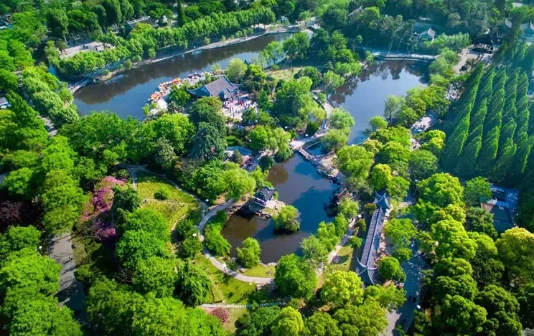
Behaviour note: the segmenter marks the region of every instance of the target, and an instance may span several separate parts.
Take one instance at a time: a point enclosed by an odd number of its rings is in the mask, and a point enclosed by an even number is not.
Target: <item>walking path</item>
[[[204,304],[200,305],[200,307],[205,309],[218,308],[228,308],[230,309],[235,308],[237,309],[250,308],[254,305],[252,304],[241,304],[243,305],[235,304]],[[286,306],[288,302],[282,301],[278,302],[259,303],[256,305],[260,307],[281,306]]]
[[[72,247],[72,238],[71,233],[64,233],[61,235],[55,235],[50,242],[50,257],[61,265],[60,280],[60,289],[57,295],[60,307],[61,306],[65,305],[74,311],[76,317],[81,321],[85,321],[87,317],[86,312],[84,308],[85,294],[83,290],[83,286],[80,282],[76,280],[74,273],[76,269],[76,264]]]
[[[259,277],[253,277],[244,275],[230,269],[226,265],[226,264],[219,261],[208,251],[205,249],[203,253],[205,257],[209,259],[212,264],[218,269],[227,275],[232,277],[237,280],[250,283],[250,284],[254,283],[259,286],[263,286],[271,284],[274,280],[273,278]]]

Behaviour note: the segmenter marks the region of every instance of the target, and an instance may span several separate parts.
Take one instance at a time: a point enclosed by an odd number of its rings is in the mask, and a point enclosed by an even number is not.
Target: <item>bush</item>
[[[353,235],[350,242],[353,249],[359,249],[362,245],[363,241],[362,238],[354,236]]]
[[[229,311],[225,309],[220,307],[215,309],[210,313],[210,314],[220,320],[222,324],[226,323],[228,321],[229,317]]]
[[[367,227],[366,229],[367,224],[366,226],[366,221],[362,218],[363,219],[359,219],[356,224],[359,230],[364,231],[366,231]]]
[[[154,194],[155,199],[162,200],[166,200],[170,198],[171,196],[171,191],[166,187],[161,187],[161,188],[157,190]]]
[[[299,212],[296,208],[290,205],[287,205],[282,208],[278,214],[273,217],[274,221],[274,226],[276,231],[289,232],[297,232],[300,228]]]
[[[318,131],[319,127],[319,126],[318,122],[309,122],[307,125],[305,132],[308,136],[312,136],[313,135]]]
[[[260,158],[259,164],[262,170],[269,170],[275,163],[274,159],[270,156],[264,156]]]

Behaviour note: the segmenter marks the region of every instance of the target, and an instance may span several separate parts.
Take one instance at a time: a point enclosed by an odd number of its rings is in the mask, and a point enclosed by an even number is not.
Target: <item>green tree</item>
[[[313,268],[299,257],[293,254],[282,256],[277,265],[276,268],[274,281],[281,294],[297,298],[310,298],[313,294],[317,281],[317,277]]]
[[[29,168],[25,167],[11,172],[5,179],[2,185],[5,188],[9,191],[10,195],[24,199],[29,199],[33,196],[34,180],[34,172]]]
[[[493,223],[493,215],[482,208],[474,206],[467,209],[466,216],[465,227],[467,231],[471,231],[483,233],[495,240],[498,235]]]
[[[335,308],[346,307],[352,305],[357,305],[363,302],[363,289],[362,282],[358,275],[353,272],[347,271],[335,271],[328,275],[322,288],[321,297],[324,303],[328,304]]]
[[[240,168],[236,168],[228,170],[223,173],[224,179],[227,181],[231,181],[233,182],[228,184],[228,197],[237,200],[241,199],[245,195],[252,193],[256,187],[256,182],[252,176],[246,171]]]
[[[296,207],[289,205],[285,205],[287,206],[282,207],[278,214],[273,217],[275,230],[280,231],[294,232],[298,231],[300,227],[299,213]]]
[[[438,167],[438,162],[437,158],[431,151],[419,149],[411,153],[409,164],[410,173],[410,177],[415,180],[420,181],[429,177],[437,171]]]
[[[16,91],[18,88],[18,82],[19,84],[18,78],[13,72],[9,71],[4,68],[3,68],[1,69],[0,70],[0,91],[8,92],[9,91]]]
[[[132,213],[127,215],[125,223],[121,225],[121,229],[123,232],[134,231],[143,231],[151,233],[158,239],[164,241],[168,241],[170,237],[167,221],[161,213],[151,208],[139,208]]]
[[[63,39],[68,32],[68,28],[69,22],[68,18],[64,10],[59,8],[57,9],[53,9],[49,10],[47,15],[48,25],[51,29],[53,36]]]
[[[395,246],[397,248],[409,247],[412,239],[416,237],[417,233],[417,230],[410,219],[396,219],[396,218],[389,221],[384,229],[386,235],[392,242]]]
[[[433,204],[439,207],[444,207],[450,204],[463,204],[463,188],[457,178],[445,173],[436,173],[427,179],[420,181],[417,185],[418,194],[420,199],[431,202]]]
[[[277,320],[274,323],[271,329],[272,335],[288,336],[292,336],[301,334],[304,330],[304,323],[301,315],[298,311],[291,307],[284,307],[280,313]]]
[[[243,241],[241,248],[237,248],[237,256],[239,263],[245,267],[250,268],[259,264],[260,260],[261,252],[261,248],[257,240],[253,238],[249,237]]]
[[[385,257],[380,259],[378,263],[378,268],[380,276],[387,280],[393,280],[401,282],[405,282],[406,276],[399,262],[396,258],[392,257]]]
[[[501,236],[496,242],[496,245],[499,252],[499,257],[505,266],[509,274],[511,281],[518,282],[528,282],[528,279],[532,279],[534,275],[534,256],[532,255],[534,252],[533,248],[534,244],[534,235],[525,229],[516,227],[506,231]]]
[[[375,191],[379,191],[385,188],[389,184],[393,177],[391,173],[391,167],[385,164],[378,164],[373,167],[369,179],[370,186],[371,185]]]
[[[333,151],[337,151],[347,144],[349,138],[346,130],[331,129],[322,137],[321,141],[323,146],[327,152]]]
[[[371,127],[372,131],[377,131],[375,130],[387,128],[388,124],[388,123],[383,117],[379,116],[375,116],[370,119],[369,123]]]
[[[9,253],[21,250],[27,248],[31,250],[36,251],[39,245],[41,236],[41,232],[33,226],[23,227],[11,226],[4,234],[0,235],[0,260],[5,259]]]
[[[206,272],[199,266],[188,261],[179,269],[178,273],[177,292],[184,303],[193,306],[195,306],[202,304],[207,294],[211,287],[211,280]]]
[[[477,305],[471,301],[457,295],[453,296],[447,295],[447,296],[439,307],[441,313],[432,321],[435,323],[435,327],[443,333],[458,335],[471,335],[483,331],[483,325],[486,320],[487,313],[485,309]]]
[[[352,128],[355,124],[354,119],[351,114],[347,110],[340,108],[336,108],[331,112],[329,121],[331,127],[337,129],[344,130]]]
[[[150,232],[142,231],[126,231],[122,238],[117,244],[115,253],[119,260],[128,270],[133,271],[137,268],[138,264],[141,260],[145,260],[151,257],[163,257],[168,256],[169,253],[165,246],[164,240],[159,240],[157,236]]]
[[[525,286],[521,287],[515,295],[520,306],[519,316],[522,324],[524,328],[530,328],[534,327],[534,309],[531,308],[534,306],[534,284],[530,283]]]
[[[323,312],[315,312],[313,315],[305,320],[305,327],[303,335],[308,336],[342,336],[342,332],[337,325],[336,321],[328,314]]]
[[[471,206],[475,206],[492,198],[491,186],[489,182],[485,178],[481,177],[476,177],[466,182],[466,184],[464,192],[464,196],[466,204]]]
[[[182,27],[185,24],[186,20],[185,14],[181,0],[177,0],[176,4],[177,6],[177,20],[178,26]]]
[[[378,302],[380,306],[386,309],[390,312],[397,309],[403,305],[406,300],[406,294],[403,289],[399,289],[393,284],[387,286],[375,285],[366,287],[364,292],[364,296],[365,300],[372,300]]]
[[[374,155],[366,150],[362,147],[352,145],[354,146],[347,146],[339,150],[337,154],[337,163],[340,170],[349,177],[353,177],[361,179],[366,179],[369,174],[369,170],[373,162]]]
[[[170,259],[166,259],[159,257],[151,257],[145,260],[141,260],[137,266],[135,275],[133,279],[133,283],[138,292],[145,293],[153,292],[157,297],[169,297],[173,295],[178,276],[175,270],[177,266],[176,260]]]
[[[226,146],[226,142],[224,136],[213,126],[207,123],[201,122],[199,125],[198,130],[193,139],[193,146],[190,154],[192,158],[203,160],[221,159],[223,157]]]
[[[326,263],[328,258],[329,252],[327,248],[320,239],[318,239],[315,235],[311,235],[306,238],[302,240],[301,245],[303,251],[303,255],[305,259],[310,261],[315,264]]]
[[[494,285],[489,285],[479,292],[476,298],[475,303],[487,310],[487,319],[498,323],[486,324],[484,327],[484,331],[490,334],[494,333],[497,335],[507,335],[518,336],[522,335],[522,326],[519,320],[518,311],[519,313],[519,304],[516,298],[511,294],[501,287]]]
[[[191,97],[191,96],[183,86],[182,87],[178,87],[174,85],[171,87],[171,91],[168,97],[169,98],[171,102],[173,102],[178,106],[184,106],[190,101]]]
[[[6,327],[10,335],[22,336],[25,335],[34,335],[81,336],[82,332],[79,324],[74,319],[72,311],[66,307],[58,307],[57,299],[50,297],[40,299],[28,300],[20,301],[17,308],[10,317],[10,320]]]
[[[230,81],[235,83],[239,83],[244,76],[247,69],[247,65],[240,59],[239,58],[235,58],[231,60],[230,61],[227,68],[225,72],[226,75]]]
[[[369,300],[362,305],[356,306],[351,306],[339,310],[335,312],[333,317],[338,323],[339,328],[343,331],[343,335],[372,336],[378,336],[384,331],[388,324],[386,317],[386,310],[380,306],[380,303],[374,300]]]
[[[358,202],[353,200],[350,198],[343,198],[339,206],[339,212],[347,219],[355,218],[360,210]]]

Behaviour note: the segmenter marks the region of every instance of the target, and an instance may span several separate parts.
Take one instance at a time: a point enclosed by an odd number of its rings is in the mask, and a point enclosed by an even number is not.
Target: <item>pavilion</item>
[[[199,98],[204,97],[218,97],[223,101],[228,99],[236,95],[240,85],[232,83],[226,76],[222,76],[214,81],[204,85],[196,89],[190,90],[189,91],[191,94]]]

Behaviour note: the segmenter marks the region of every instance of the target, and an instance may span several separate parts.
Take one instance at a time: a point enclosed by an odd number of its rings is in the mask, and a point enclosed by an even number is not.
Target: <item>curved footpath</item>
[[[164,178],[176,188],[193,196],[201,205],[203,209],[203,215],[201,220],[197,227],[201,233],[208,222],[217,212],[225,210],[234,204],[234,200],[229,198],[225,203],[209,208],[208,208],[206,203],[199,199],[198,197],[187,192],[182,189],[175,183],[164,176],[151,171],[140,165],[124,165],[125,169],[127,169],[130,174],[134,188],[137,188],[137,172],[140,171],[151,173]],[[234,278],[237,280],[260,286],[264,286],[273,283],[274,278],[270,277],[254,277],[241,274],[228,268],[226,264],[218,260],[206,249],[204,249],[203,254],[215,267],[225,274]],[[332,262],[342,248],[352,236],[352,229],[356,223],[355,219],[352,219],[347,230],[333,251],[331,251],[328,257],[328,263],[332,263]],[[200,234],[199,238],[202,242],[205,238]],[[318,274],[322,273],[322,269],[317,269]]]

